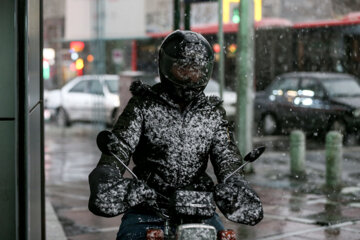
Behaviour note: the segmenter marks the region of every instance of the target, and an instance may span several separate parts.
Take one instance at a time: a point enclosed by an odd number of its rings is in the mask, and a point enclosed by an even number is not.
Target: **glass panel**
[[[358,82],[351,78],[346,78],[348,79],[335,79],[327,80],[323,81],[323,84],[329,96],[336,97],[360,96],[360,87]]]
[[[70,92],[72,92],[85,93],[87,88],[87,81],[81,81],[77,84],[72,88],[71,88]]]
[[[281,96],[286,94],[287,95],[293,96],[297,95],[298,86],[299,80],[298,78],[285,78],[275,83],[272,88],[271,93],[271,94],[277,96],[275,95]]]
[[[304,78],[301,83],[301,87],[299,91],[299,95],[307,97],[320,97],[320,98],[324,96],[324,91],[315,79]]]
[[[298,81],[300,81],[296,78],[287,78],[283,80],[275,89],[284,90],[282,91],[293,90],[297,90],[298,88]]]
[[[360,133],[360,98],[346,98],[342,96],[357,96],[360,92],[359,86],[353,81],[343,79],[350,74],[360,77],[360,1],[325,0],[321,1],[254,0],[248,15],[249,19],[241,19],[240,24],[248,21],[252,27],[245,33],[252,41],[243,41],[238,33],[239,9],[239,0],[61,0],[45,0],[43,4],[43,73],[45,92],[45,110],[47,114],[45,168],[47,172],[47,191],[54,206],[60,212],[65,207],[69,212],[67,222],[75,222],[70,229],[65,226],[66,235],[77,240],[85,235],[89,239],[116,239],[116,232],[97,231],[93,229],[113,229],[114,222],[121,223],[121,216],[110,222],[101,221],[98,216],[87,214],[86,219],[72,218],[79,208],[88,208],[88,175],[99,162],[100,151],[94,147],[95,134],[104,129],[111,129],[123,111],[132,95],[129,89],[132,83],[138,79],[149,86],[159,83],[159,51],[165,37],[175,29],[185,29],[184,16],[190,17],[190,27],[208,40],[214,52],[214,66],[210,81],[205,89],[205,94],[219,96],[220,73],[224,73],[223,105],[229,124],[229,135],[215,139],[226,145],[228,140],[234,136],[242,154],[246,154],[250,143],[268,146],[263,159],[253,165],[257,177],[250,177],[259,188],[272,185],[272,190],[259,191],[265,211],[270,208],[285,209],[288,216],[280,230],[266,223],[252,228],[235,227],[239,239],[260,238],[258,232],[268,232],[267,236],[292,231],[293,224],[286,221],[301,216],[316,221],[323,221],[326,226],[343,221],[351,221],[355,213],[352,209],[360,201],[352,201],[352,195],[346,196],[340,193],[339,200],[329,199],[327,193],[320,193],[325,182],[324,161],[325,136],[330,129],[346,133],[343,139],[349,139],[359,145]],[[186,140],[190,137],[201,139],[217,125],[199,124],[194,119],[203,114],[202,109],[191,115],[192,107],[201,108],[207,105],[195,101],[186,111],[185,121],[189,120],[189,131],[179,132],[184,142],[185,150],[180,154],[196,154],[205,159],[214,145],[203,141],[204,147],[188,147]],[[306,169],[300,170],[312,176],[297,183],[298,176],[290,174],[290,133],[295,129],[306,131],[306,144],[312,151],[319,150],[316,154],[306,154]],[[344,155],[348,160],[343,162],[344,186],[358,186],[360,175],[360,166],[355,169],[356,151],[347,152],[344,145]],[[153,131],[144,126],[168,126],[174,122],[161,115],[140,125],[145,135]],[[237,93],[242,82],[239,75],[246,78],[254,91],[241,92],[242,96],[248,96],[249,108],[244,105],[248,101],[237,101]],[[350,239],[348,231],[338,230],[333,237],[325,231],[319,231],[317,236],[322,239]],[[75,78],[81,78],[84,82],[71,85],[71,92],[87,93],[66,95],[58,90]],[[170,134],[162,128],[157,136],[171,143],[179,125],[175,124]],[[249,139],[241,139],[239,134],[230,134],[237,129],[243,131]],[[327,72],[326,76],[342,72],[330,81],[318,72]],[[223,22],[223,42],[219,33],[219,19]],[[324,212],[331,208],[336,204],[342,211]],[[188,238],[195,239],[197,231],[191,229]],[[186,2],[191,2],[189,14],[184,12]],[[145,169],[143,161],[137,161],[139,169]],[[174,185],[188,178],[177,179],[174,174]],[[225,229],[233,227],[229,221],[224,221]],[[121,136],[127,143],[134,136]],[[2,17],[11,18],[14,12],[10,11]],[[35,39],[36,31],[31,31],[30,41]],[[311,212],[307,206],[310,201],[321,203],[311,205]],[[223,6],[223,16],[218,15],[219,6]],[[210,177],[216,179],[211,167],[209,163]],[[0,89],[4,92],[10,86],[0,85]],[[333,212],[342,219],[332,219]],[[352,187],[357,198],[360,191]],[[146,156],[150,158],[157,153],[151,152]],[[317,79],[318,87],[310,79]],[[247,51],[247,57],[238,55]],[[33,48],[29,53],[40,52]],[[140,144],[146,143],[141,136]],[[326,94],[325,102],[320,97]],[[312,219],[316,215],[324,218]],[[39,75],[31,72],[33,78]],[[204,122],[215,120],[211,117]],[[225,55],[221,59],[222,48]],[[137,151],[142,147],[134,146]],[[179,3],[178,9],[173,3]],[[173,107],[169,113],[177,110]],[[205,170],[201,166],[198,172]],[[300,88],[301,79],[304,85]]]
[[[104,95],[103,91],[103,87],[99,80],[89,80],[89,93],[99,95]]]
[[[119,86],[118,81],[119,80],[105,80],[105,83],[110,93],[114,93],[114,94],[118,93],[119,89],[118,84]]]

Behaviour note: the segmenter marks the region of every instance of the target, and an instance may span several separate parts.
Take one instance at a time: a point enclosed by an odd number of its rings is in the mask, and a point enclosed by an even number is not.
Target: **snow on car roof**
[[[311,77],[328,79],[329,78],[346,78],[353,77],[352,75],[348,74],[341,73],[327,72],[290,72],[288,73],[282,74],[279,76],[284,77]]]

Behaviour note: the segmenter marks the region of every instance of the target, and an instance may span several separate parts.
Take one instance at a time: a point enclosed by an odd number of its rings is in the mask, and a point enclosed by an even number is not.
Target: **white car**
[[[236,111],[236,106],[237,96],[236,92],[224,89],[223,94],[223,106],[226,111],[228,117],[235,117]],[[220,84],[216,81],[212,79],[211,78],[208,84],[204,90],[205,95],[210,96],[212,96],[211,95],[220,97],[219,88],[220,90]]]
[[[74,78],[60,89],[56,90],[48,91],[44,94],[45,102],[45,113],[54,117],[57,123],[62,126],[69,126],[74,121],[103,122],[111,125],[117,115],[117,111],[120,105],[119,90],[119,75],[85,75]]]

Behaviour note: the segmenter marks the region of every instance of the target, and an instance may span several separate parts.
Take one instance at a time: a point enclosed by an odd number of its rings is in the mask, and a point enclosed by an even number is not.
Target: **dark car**
[[[301,129],[310,134],[316,135],[323,134],[330,130],[337,130],[341,132],[345,135],[348,133],[358,133],[360,126],[360,87],[357,79],[353,76],[347,74],[314,72],[293,72],[278,76],[266,90],[262,92],[258,92],[255,99],[255,119],[258,124],[258,128],[260,132],[266,135],[270,135],[294,129]]]

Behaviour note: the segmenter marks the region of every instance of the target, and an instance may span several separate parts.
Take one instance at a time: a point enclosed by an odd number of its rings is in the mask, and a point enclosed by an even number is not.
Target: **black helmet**
[[[176,30],[167,36],[161,44],[159,52],[159,70],[161,81],[163,82],[167,80],[180,87],[191,88],[195,88],[203,90],[206,86],[211,76],[214,62],[214,55],[210,44],[201,34],[189,31]]]

